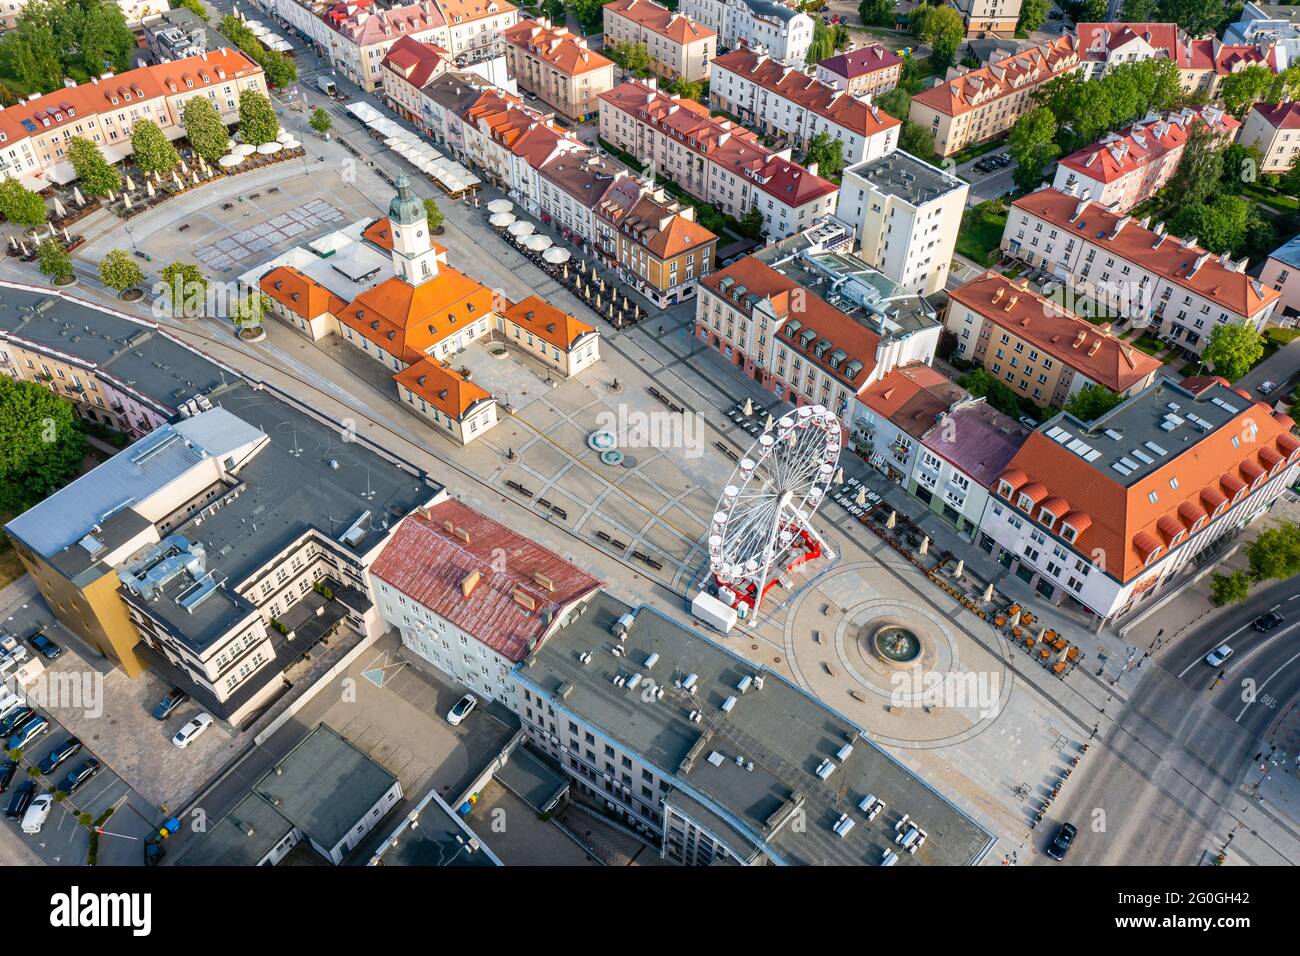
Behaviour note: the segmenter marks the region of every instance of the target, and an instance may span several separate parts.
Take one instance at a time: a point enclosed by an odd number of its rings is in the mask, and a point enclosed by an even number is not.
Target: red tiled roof
[[[906,431],[919,437],[932,427],[938,417],[969,394],[929,365],[918,363],[895,368],[860,393],[860,400],[880,416],[897,424]]]
[[[539,544],[451,498],[403,520],[371,568],[372,574],[514,663],[521,660],[546,637],[566,607],[592,594],[602,583]]]
[[[454,420],[459,421],[478,403],[492,399],[491,394],[478,385],[467,380],[454,370],[431,357],[427,356],[393,375],[393,380],[421,398],[428,404]]]
[[[612,61],[589,48],[585,39],[569,32],[566,27],[550,25],[546,20],[539,21],[525,20],[507,29],[503,34],[506,41],[516,47],[525,50],[552,68],[568,76],[573,76],[612,66]]]
[[[760,86],[764,89],[864,137],[870,137],[901,125],[901,121],[866,102],[816,79],[763,53],[758,53],[747,47],[740,47],[711,60],[713,68],[726,70]]]
[[[949,293],[952,299],[1080,372],[1088,378],[1116,392],[1122,392],[1151,377],[1162,366],[1159,361],[1115,337],[1106,326],[1098,327],[1076,316],[1029,288],[1027,278],[1016,282],[993,270],[989,270]]]
[[[535,295],[531,295],[512,306],[504,312],[504,317],[546,342],[565,351],[570,350],[578,340],[593,332],[594,328]]]
[[[1096,202],[1076,198],[1047,186],[1018,200],[1012,206],[1083,238],[1088,242],[1131,261],[1148,270],[1244,317],[1254,316],[1281,295],[1244,272],[1228,268],[1219,258],[1194,245],[1187,246],[1176,236],[1158,234]]]
[[[1228,140],[1234,137],[1242,124],[1223,110],[1206,107],[1198,111],[1190,110],[1171,113],[1163,117],[1141,121],[1061,159],[1060,164],[1093,181],[1110,183],[1162,159],[1172,151],[1179,150],[1185,145],[1194,123],[1203,122]]]
[[[1173,59],[1180,46],[1180,27],[1174,23],[1137,23],[1111,22],[1107,23],[1078,23],[1076,29],[1080,58],[1090,62],[1106,61],[1112,52],[1136,40],[1142,41]]]
[[[419,41],[405,34],[390,47],[381,63],[381,67],[396,73],[417,88],[421,87],[436,75],[451,66],[451,55],[444,49],[434,44]]]
[[[287,309],[297,315],[310,320],[326,313],[338,316],[348,304],[344,300],[293,267],[281,266],[271,270],[262,277],[259,284],[262,292],[281,304]]]
[[[975,109],[994,99],[1037,85],[1075,67],[1079,63],[1074,36],[1064,35],[1046,44],[1023,51],[984,67],[941,82],[913,96],[913,101],[950,116],[957,116]]]
[[[1277,104],[1255,103],[1251,109],[1258,114],[1275,129],[1293,129],[1300,128],[1300,102],[1292,101],[1285,101]]]
[[[681,14],[648,0],[613,0],[603,6],[605,11],[614,13],[639,24],[643,27],[678,44],[694,43],[717,35],[714,31]]]

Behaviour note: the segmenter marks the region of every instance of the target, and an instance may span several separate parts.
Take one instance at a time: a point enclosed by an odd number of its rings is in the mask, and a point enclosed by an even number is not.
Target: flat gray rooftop
[[[501,866],[500,860],[452,810],[436,791],[431,790],[416,808],[418,826],[412,827],[409,815],[378,850],[371,861],[372,865],[433,867],[454,866]]]
[[[1232,420],[1254,402],[1219,384],[1214,384],[1197,395],[1174,383],[1158,380],[1155,384],[1128,399],[1091,423],[1085,423],[1064,412],[1039,426],[1038,430],[1073,452],[1108,479],[1125,487],[1130,487]]]
[[[964,181],[901,150],[896,150],[884,156],[848,167],[844,173],[860,177],[880,192],[897,197],[913,206],[918,206],[965,187]]]
[[[176,866],[255,866],[294,829],[293,824],[282,816],[272,805],[259,795],[250,793],[238,802],[235,807],[198,839],[191,842],[176,860]]]
[[[658,769],[680,789],[667,798],[678,805],[694,800],[779,861],[795,864],[877,864],[893,839],[893,824],[906,812],[928,833],[928,840],[915,856],[904,855],[900,862],[962,865],[977,862],[993,840],[986,830],[865,737],[864,730],[780,676],[746,660],[649,608],[641,607],[624,641],[624,654],[616,657],[613,625],[632,608],[603,591],[520,667],[520,678],[535,685],[558,708],[568,709]],[[870,792],[886,802],[889,808],[869,824],[856,806]],[[830,829],[844,812],[858,823],[844,839]],[[790,815],[778,812],[801,807],[808,823],[802,828],[789,825]],[[613,683],[616,677],[630,678],[638,672],[643,678],[635,689]],[[817,770],[829,758],[837,767],[827,780],[818,776]],[[650,681],[665,692],[659,700],[644,692]],[[853,747],[843,762],[835,757],[846,743]],[[689,717],[694,710],[703,714],[698,724]],[[688,675],[695,675],[691,690],[684,689]],[[592,654],[585,664],[578,658],[584,651]]]

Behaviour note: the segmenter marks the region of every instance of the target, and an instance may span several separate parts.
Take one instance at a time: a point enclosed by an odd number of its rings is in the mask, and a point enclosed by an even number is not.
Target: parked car
[[[189,700],[189,693],[178,687],[173,687],[161,700],[152,711],[152,715],[156,720],[164,721],[183,703]]]
[[[13,711],[2,720],[0,720],[0,737],[7,737],[21,728],[24,724],[37,716],[36,710],[28,705]]]
[[[36,793],[36,783],[29,779],[19,784],[15,789],[5,813],[6,817],[10,819],[21,819]]]
[[[92,757],[68,774],[59,782],[58,789],[69,795],[74,793],[99,772],[102,767],[100,761]]]
[[[1254,629],[1260,633],[1264,633],[1275,629],[1284,623],[1284,618],[1279,612],[1271,611],[1256,619],[1253,623]]]
[[[39,834],[51,811],[53,802],[53,794],[43,793],[32,800],[22,819],[21,828],[24,833],[30,835]]]
[[[173,744],[179,748],[184,749],[208,728],[213,722],[213,718],[204,712],[189,720],[172,738]]]
[[[38,736],[48,731],[51,727],[48,719],[42,716],[38,716],[23,725],[20,729],[11,735],[6,742],[7,749],[12,751],[25,746]]]
[[[82,743],[77,737],[69,737],[45,756],[38,764],[38,769],[43,775],[50,776],[62,764],[82,750]]]
[[[1209,653],[1205,658],[1205,662],[1211,666],[1218,666],[1224,663],[1233,653],[1233,649],[1225,643]]]
[[[38,653],[47,660],[52,661],[58,658],[63,652],[62,648],[47,637],[42,633],[38,633],[29,638],[29,642]]]
[[[1257,388],[1258,392],[1262,395],[1268,395],[1276,388],[1276,384],[1270,380],[1267,380],[1260,384]]]
[[[1061,861],[1068,852],[1078,831],[1074,824],[1066,823],[1061,826],[1056,835],[1046,849],[1047,854],[1054,860]]]
[[[0,793],[6,792],[13,780],[18,768],[18,764],[16,760],[6,759],[0,765]]]
[[[452,707],[447,716],[448,722],[453,726],[457,726],[470,715],[477,706],[478,700],[473,694],[466,694]]]
[[[7,687],[0,685],[0,718],[6,717],[15,710],[25,705],[25,698],[20,694],[12,691]]]

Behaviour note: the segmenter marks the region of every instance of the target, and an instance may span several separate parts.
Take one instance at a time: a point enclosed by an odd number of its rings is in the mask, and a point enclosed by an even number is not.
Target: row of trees
[[[1300,574],[1300,526],[1293,522],[1285,521],[1259,533],[1246,550],[1249,569],[1225,574],[1217,573],[1212,576],[1211,585],[1212,601],[1219,606],[1244,601],[1248,596],[1252,584],[1269,580],[1284,580]]]
[[[86,451],[86,439],[71,403],[37,383],[13,380],[7,376],[0,376],[0,511],[12,514],[24,511],[77,476]]]
[[[267,49],[243,22],[232,16],[228,15],[221,20],[220,29],[246,55],[262,67],[267,83],[272,87],[283,88],[297,80],[297,70],[294,61],[283,53]]]
[[[62,87],[65,76],[84,82],[107,71],[120,72],[128,69],[135,39],[119,6],[112,0],[33,0],[25,5],[15,27],[0,38],[0,59],[9,75],[29,93],[47,93]]]

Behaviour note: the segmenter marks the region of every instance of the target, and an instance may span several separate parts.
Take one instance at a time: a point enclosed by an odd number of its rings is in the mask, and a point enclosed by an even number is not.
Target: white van
[[[53,795],[49,793],[43,793],[36,797],[29,806],[22,820],[21,827],[23,832],[27,834],[39,834],[51,811],[53,800]]]
[[[15,692],[6,686],[0,684],[0,719],[2,719],[15,709],[26,704],[25,697],[21,694]]]

